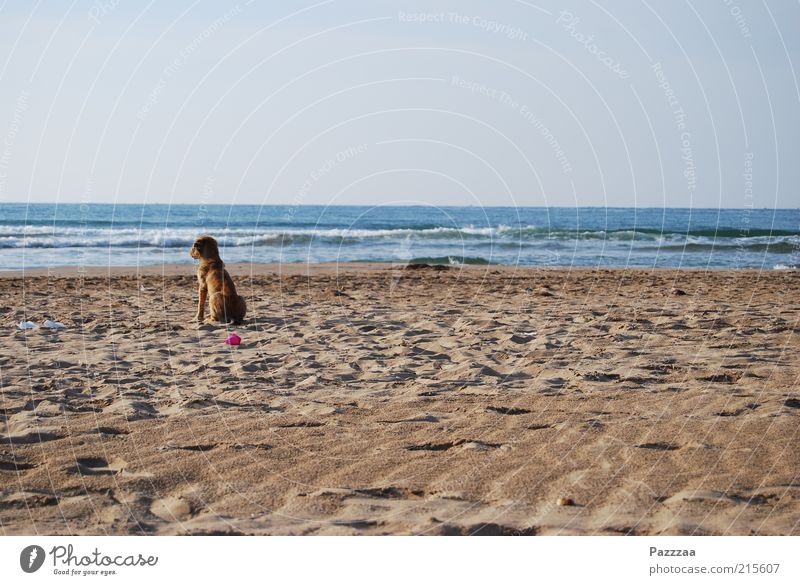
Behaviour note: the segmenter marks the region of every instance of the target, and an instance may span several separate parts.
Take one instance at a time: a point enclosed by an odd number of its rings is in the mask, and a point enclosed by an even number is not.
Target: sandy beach
[[[0,276],[0,528],[3,534],[716,534],[800,534],[800,304],[800,272],[528,269],[490,266],[438,270],[376,264],[228,266],[250,308],[243,326],[192,324],[197,289],[192,265],[143,268],[9,272]],[[18,330],[17,322],[62,321],[65,330]],[[244,339],[237,349],[222,344],[231,329]]]

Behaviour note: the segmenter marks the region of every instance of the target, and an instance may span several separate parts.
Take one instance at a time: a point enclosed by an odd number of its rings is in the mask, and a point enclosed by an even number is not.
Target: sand
[[[800,534],[800,317],[799,272],[520,269],[487,267],[406,270],[390,265],[248,266],[230,267],[250,309],[245,325],[192,325],[196,290],[192,265],[140,269],[33,271],[0,275],[0,531],[12,534]],[[41,324],[47,318],[63,322],[67,329],[19,331],[15,324],[26,318]],[[239,349],[222,344],[233,329],[244,339]]]

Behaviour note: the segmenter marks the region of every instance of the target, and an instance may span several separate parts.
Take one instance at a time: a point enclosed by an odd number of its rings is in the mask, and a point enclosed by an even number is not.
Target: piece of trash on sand
[[[25,330],[38,328],[36,324],[30,321],[22,321],[16,326],[20,329]]]
[[[45,327],[49,329],[64,329],[67,327],[62,323],[49,320],[47,320],[43,323],[43,327]]]
[[[240,345],[241,341],[241,337],[236,334],[237,333],[232,333],[225,341],[224,343],[228,345],[236,346]]]

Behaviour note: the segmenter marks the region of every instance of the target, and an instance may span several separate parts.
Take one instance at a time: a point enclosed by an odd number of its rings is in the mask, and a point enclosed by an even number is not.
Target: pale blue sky
[[[714,207],[800,207],[800,5],[797,1],[593,2],[510,1],[484,2],[207,2],[60,1],[32,2],[11,0],[0,4],[0,201],[235,203],[291,204],[576,205]]]

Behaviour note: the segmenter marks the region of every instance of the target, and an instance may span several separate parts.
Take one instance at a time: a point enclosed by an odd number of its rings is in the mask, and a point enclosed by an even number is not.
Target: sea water
[[[565,208],[333,206],[161,205],[0,204],[0,270],[68,266],[132,266],[193,262],[187,253],[197,235],[210,234],[219,240],[224,261],[250,263],[363,262],[527,265],[531,266],[736,268],[793,269],[800,265],[800,209]]]

